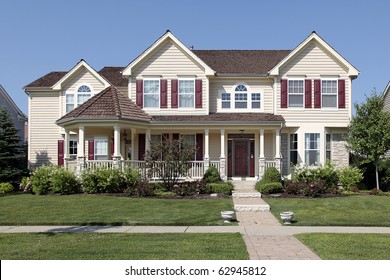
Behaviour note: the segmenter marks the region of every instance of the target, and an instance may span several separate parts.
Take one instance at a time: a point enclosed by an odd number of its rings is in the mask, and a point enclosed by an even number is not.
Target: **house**
[[[26,142],[25,135],[25,126],[27,121],[27,117],[18,107],[6,91],[0,83],[0,109],[4,107],[6,108],[8,113],[11,117],[13,121],[15,127],[18,131],[18,134],[22,143]]]
[[[77,171],[95,166],[129,166],[142,168],[145,153],[151,142],[182,137],[184,141],[195,144],[197,148],[188,177],[200,178],[209,165],[216,166],[224,179],[254,179],[263,174],[266,168],[274,166],[284,174],[289,174],[293,164],[319,165],[329,159],[339,166],[348,166],[348,153],[342,136],[346,131],[351,115],[352,93],[352,82],[360,72],[317,34],[313,32],[293,50],[193,50],[187,47],[168,30],[142,53],[126,66],[116,67],[105,67],[97,72],[83,59],[67,72],[51,72],[24,87],[29,99],[30,128],[28,153],[31,168],[46,162],[66,166]]]
[[[382,93],[382,97],[384,100],[384,111],[389,112],[390,112],[390,96],[389,98],[390,90],[390,81],[389,81],[386,87]]]

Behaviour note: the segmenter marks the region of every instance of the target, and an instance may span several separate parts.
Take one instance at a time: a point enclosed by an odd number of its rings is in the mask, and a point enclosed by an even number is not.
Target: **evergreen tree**
[[[366,163],[373,163],[376,170],[376,186],[379,190],[378,166],[380,159],[390,148],[390,112],[383,112],[384,102],[382,97],[377,95],[374,90],[370,97],[366,97],[366,102],[361,104],[354,104],[356,112],[351,121],[348,128],[347,143],[348,149],[353,153],[360,156],[363,164]]]
[[[26,163],[25,150],[24,145],[20,142],[20,138],[18,134],[18,131],[15,127],[11,117],[8,113],[5,107],[0,109],[0,182],[7,182],[11,183],[16,187],[18,183],[22,176],[26,174]]]

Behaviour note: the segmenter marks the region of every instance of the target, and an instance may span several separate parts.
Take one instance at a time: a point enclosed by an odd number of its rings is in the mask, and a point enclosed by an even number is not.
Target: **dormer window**
[[[71,111],[85,102],[92,96],[92,91],[90,87],[86,85],[82,85],[78,87],[76,92],[74,92],[66,93],[66,113],[70,112]]]

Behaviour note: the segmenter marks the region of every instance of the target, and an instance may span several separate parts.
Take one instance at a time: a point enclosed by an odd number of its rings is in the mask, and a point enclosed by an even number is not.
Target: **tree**
[[[146,165],[150,172],[155,177],[161,178],[165,187],[170,191],[174,185],[177,184],[180,178],[187,176],[188,171],[192,166],[188,163],[193,159],[196,149],[194,145],[187,144],[180,138],[178,139],[165,139],[158,143],[151,142],[149,149],[145,154]]]
[[[25,175],[27,170],[26,165],[25,150],[24,145],[21,144],[19,134],[18,136],[18,131],[15,127],[11,117],[4,106],[0,111],[0,182],[7,182],[11,183],[16,186],[21,177]]]
[[[376,187],[379,189],[378,165],[381,157],[390,149],[390,112],[383,112],[384,105],[384,101],[382,97],[378,96],[374,89],[370,97],[366,96],[366,101],[360,105],[356,103],[354,105],[356,112],[351,121],[348,127],[348,133],[346,138],[348,150],[354,154],[359,155],[362,159],[362,163],[371,163],[375,165],[376,181]]]

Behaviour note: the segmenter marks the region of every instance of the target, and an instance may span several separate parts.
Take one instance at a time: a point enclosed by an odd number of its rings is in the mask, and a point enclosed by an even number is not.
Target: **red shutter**
[[[341,108],[345,108],[345,80],[338,80],[338,107]]]
[[[136,104],[141,108],[143,108],[143,81],[141,78],[140,80],[136,80]]]
[[[288,106],[288,104],[287,99],[288,101],[287,94],[287,80],[283,79],[281,81],[281,108],[287,108]]]
[[[58,166],[63,166],[64,164],[64,140],[58,140]]]
[[[160,80],[160,108],[167,108],[167,81],[165,78],[164,80]]]
[[[305,108],[312,108],[312,81],[310,80],[305,80]]]
[[[113,159],[114,151],[115,147],[114,149],[114,140],[112,137],[110,140],[110,159]]]
[[[321,80],[314,80],[314,108],[321,108]]]
[[[139,134],[138,137],[138,160],[144,160],[145,156],[145,151],[146,147],[145,145],[146,135],[144,134]]]
[[[94,140],[88,140],[88,160],[94,160]]]
[[[203,134],[196,134],[196,160],[199,161],[203,160]]]
[[[195,79],[195,107],[198,108],[202,108],[202,81],[201,79],[197,79],[196,81]]]
[[[171,108],[178,108],[178,80],[171,80]]]

